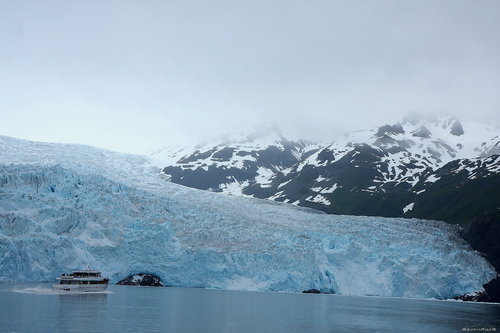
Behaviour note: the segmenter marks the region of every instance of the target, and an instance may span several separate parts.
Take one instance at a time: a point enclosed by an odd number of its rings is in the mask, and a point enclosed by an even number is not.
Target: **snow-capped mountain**
[[[151,157],[155,159],[157,164],[165,167],[163,171],[170,181],[195,188],[217,192],[222,192],[230,194],[241,195],[243,190],[249,191],[249,185],[258,184],[263,188],[272,182],[271,178],[279,172],[288,169],[300,161],[303,152],[309,148],[308,143],[302,140],[292,141],[283,137],[276,128],[265,128],[267,129],[249,134],[235,135],[221,138],[190,147],[173,147],[154,152]]]
[[[482,285],[495,277],[493,267],[458,236],[456,227],[440,222],[411,219],[341,216],[330,215],[306,208],[263,200],[225,195],[192,189],[165,181],[153,161],[146,157],[121,154],[86,146],[40,143],[0,136],[0,280],[49,280],[63,272],[89,265],[106,273],[114,281],[141,272],[157,274],[167,285],[236,289],[295,291],[314,289],[341,294],[447,298],[482,290]]]
[[[420,197],[428,197],[433,187],[424,184],[435,182],[437,170],[451,170],[451,166],[445,167],[448,163],[468,163],[468,159],[483,159],[485,163],[498,165],[498,159],[488,160],[489,156],[500,153],[500,130],[491,126],[469,121],[463,122],[451,117],[427,118],[413,115],[405,118],[402,122],[369,130],[350,133],[330,144],[306,144],[301,140],[291,142],[282,137],[267,144],[262,155],[262,147],[248,143],[236,151],[237,144],[229,143],[205,146],[172,154],[170,161],[162,171],[173,182],[184,185],[212,191],[243,195],[291,203],[322,210],[329,213],[344,214],[390,216],[415,216],[425,218],[436,218],[417,209]],[[457,213],[451,220],[455,222],[463,222],[469,215]],[[493,165],[489,174],[480,173],[483,177],[496,177],[499,171]],[[252,156],[251,163],[238,163],[241,155]],[[280,164],[281,156],[277,154],[271,157],[276,150],[290,157]],[[490,197],[500,194],[492,185]],[[219,163],[219,156],[224,152],[224,163]],[[479,160],[474,165],[479,168],[483,162]],[[437,218],[448,218],[439,214]]]

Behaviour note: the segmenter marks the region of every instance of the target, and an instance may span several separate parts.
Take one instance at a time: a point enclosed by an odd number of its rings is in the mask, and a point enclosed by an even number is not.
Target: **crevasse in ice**
[[[114,281],[138,272],[155,273],[168,285],[248,290],[300,291],[311,288],[339,294],[445,298],[478,291],[495,276],[494,268],[458,237],[454,226],[434,221],[329,215],[285,204],[200,191],[165,182],[146,157],[121,154],[81,145],[39,143],[0,136],[0,280],[52,280],[60,273],[89,266],[102,271]]]

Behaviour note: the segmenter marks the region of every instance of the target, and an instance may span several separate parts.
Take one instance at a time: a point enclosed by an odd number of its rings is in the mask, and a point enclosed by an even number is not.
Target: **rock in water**
[[[321,292],[319,290],[315,289],[307,289],[309,290],[305,290],[301,292],[304,293],[317,294],[321,294]]]
[[[123,285],[144,286],[150,286],[159,287],[164,286],[164,284],[159,277],[153,274],[138,273],[138,274],[128,276],[128,277],[118,282],[117,285]]]

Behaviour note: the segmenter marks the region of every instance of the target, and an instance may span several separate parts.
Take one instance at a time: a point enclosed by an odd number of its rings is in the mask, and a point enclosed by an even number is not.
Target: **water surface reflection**
[[[48,288],[39,286],[30,289],[25,286],[0,285],[0,332],[9,332],[205,332],[346,332],[380,331],[389,332],[459,332],[463,329],[495,329],[500,332],[500,305],[442,301],[433,301],[369,297],[353,297],[333,295],[292,294],[264,292],[247,292],[175,288],[161,288],[110,286],[111,294],[100,294],[56,295]]]

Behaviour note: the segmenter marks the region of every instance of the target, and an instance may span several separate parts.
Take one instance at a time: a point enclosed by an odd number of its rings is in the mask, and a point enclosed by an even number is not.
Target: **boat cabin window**
[[[71,275],[74,275],[76,277],[82,278],[89,277],[100,277],[100,273],[98,272],[76,272]]]

